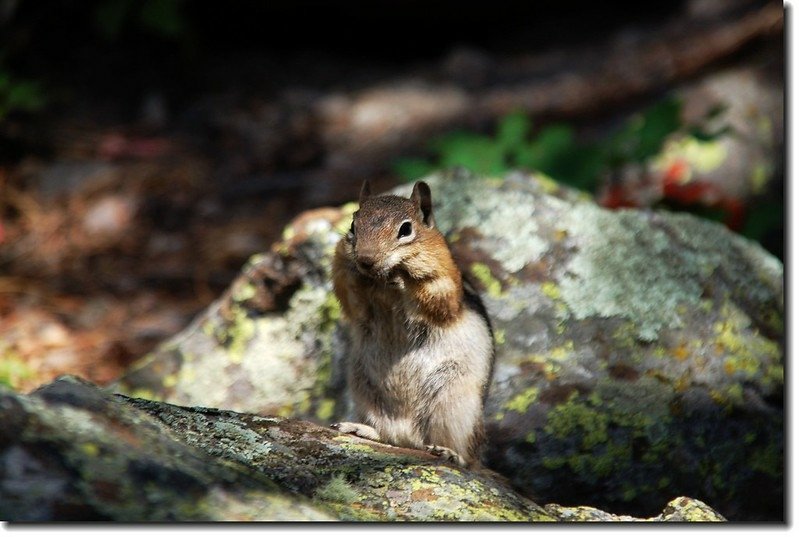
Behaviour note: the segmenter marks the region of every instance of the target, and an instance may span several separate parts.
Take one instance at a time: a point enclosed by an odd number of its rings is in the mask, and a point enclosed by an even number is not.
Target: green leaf
[[[602,145],[611,166],[616,167],[629,163],[642,163],[660,152],[667,137],[681,128],[680,116],[683,104],[678,99],[670,97],[659,102],[628,120],[622,129],[612,136]]]
[[[456,132],[439,138],[432,143],[431,147],[434,152],[440,153],[440,166],[445,168],[462,166],[475,172],[490,175],[503,174],[508,168],[502,148],[497,142],[488,137],[462,132]]]
[[[534,140],[525,147],[520,149],[515,155],[516,165],[546,172],[545,170],[551,168],[553,163],[574,144],[574,135],[572,130],[569,126],[562,124],[554,124],[543,129]]]
[[[409,182],[416,180],[429,174],[435,170],[435,166],[426,159],[418,158],[399,158],[394,161],[391,166],[392,170],[404,180]]]
[[[527,115],[521,112],[516,112],[508,115],[503,118],[498,127],[497,138],[497,142],[503,150],[509,153],[513,152],[524,146],[529,135],[532,123],[530,119]]]
[[[668,98],[649,108],[643,115],[643,123],[638,133],[639,139],[637,148],[633,153],[633,158],[637,161],[641,162],[659,153],[667,136],[676,131],[680,128],[680,116],[682,105],[677,98]]]

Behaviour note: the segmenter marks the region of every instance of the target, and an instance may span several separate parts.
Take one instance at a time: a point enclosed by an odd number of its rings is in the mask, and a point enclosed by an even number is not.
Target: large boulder
[[[25,397],[0,387],[0,520],[16,522],[28,521],[103,520],[131,522],[245,520],[510,521],[635,520],[586,507],[540,506],[513,491],[502,478],[487,470],[477,472],[446,466],[425,452],[393,447],[353,437],[308,422],[205,408],[189,408],[111,394],[78,379],[66,376]],[[725,519],[702,502],[687,498],[675,498],[652,521],[719,521]]]
[[[566,504],[585,504],[638,516],[652,516],[670,499],[681,494],[706,500],[731,520],[779,520],[783,518],[784,313],[782,264],[757,245],[716,224],[687,215],[654,211],[609,211],[542,176],[515,174],[502,178],[485,178],[457,171],[429,177],[438,224],[446,233],[462,270],[477,284],[494,325],[498,358],[486,410],[489,467],[508,476],[514,486],[537,499]],[[113,387],[128,394],[185,405],[200,405],[310,419],[325,423],[344,417],[349,409],[343,372],[349,345],[329,278],[333,248],[348,226],[355,204],[305,213],[289,226],[272,251],[254,257],[225,295],[181,333],[141,360]],[[408,195],[410,185],[397,191]]]

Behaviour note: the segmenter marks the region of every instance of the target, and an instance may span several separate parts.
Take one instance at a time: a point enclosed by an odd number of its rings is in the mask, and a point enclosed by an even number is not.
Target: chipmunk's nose
[[[377,260],[375,255],[371,254],[359,254],[356,259],[356,261],[359,267],[360,268],[365,271],[370,271],[375,265]]]

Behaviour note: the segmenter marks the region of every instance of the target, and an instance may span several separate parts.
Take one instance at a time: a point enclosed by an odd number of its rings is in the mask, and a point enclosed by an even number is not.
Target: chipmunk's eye
[[[397,238],[409,237],[412,233],[412,225],[410,221],[406,221],[401,224],[399,230]]]
[[[354,236],[355,234],[355,230],[354,219],[353,221],[350,228],[349,233]]]

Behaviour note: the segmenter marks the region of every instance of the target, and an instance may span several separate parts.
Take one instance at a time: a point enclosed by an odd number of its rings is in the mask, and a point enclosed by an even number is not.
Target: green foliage
[[[667,136],[681,128],[680,115],[682,106],[680,101],[674,98],[668,98],[654,105],[640,114],[633,116],[620,131],[615,134],[606,145],[607,157],[611,165],[616,166],[629,162],[642,163],[659,152]]]
[[[144,30],[165,38],[174,39],[181,39],[185,37],[188,27],[181,8],[182,0],[146,0],[142,2],[137,0],[105,0],[98,5],[94,14],[95,27],[100,35],[107,39],[112,40],[117,38],[127,24],[137,24]]]
[[[505,153],[501,145],[488,136],[481,136],[466,132],[455,132],[444,136],[432,142],[431,149],[440,154],[440,166],[447,167],[462,166],[484,174],[500,174],[509,168],[505,158]]]
[[[6,349],[0,356],[0,384],[13,389],[17,388],[20,382],[32,378],[34,373],[26,363],[15,353]]]
[[[601,179],[616,170],[631,164],[643,167],[650,159],[660,154],[668,137],[678,132],[688,135],[702,142],[712,141],[730,133],[730,127],[717,121],[727,109],[723,104],[711,108],[697,124],[685,124],[681,122],[682,102],[676,98],[669,97],[632,116],[617,130],[605,138],[593,143],[583,143],[578,140],[573,127],[563,123],[552,123],[534,131],[531,119],[522,112],[510,113],[498,123],[494,137],[462,131],[445,134],[428,143],[429,158],[402,158],[393,162],[393,171],[407,181],[413,181],[440,168],[461,166],[484,175],[501,175],[513,169],[524,169],[541,172],[562,183],[589,192],[595,191]],[[750,207],[743,224],[742,235],[762,242],[769,233],[780,229],[785,212],[779,203],[762,203]],[[706,206],[699,204],[686,205],[684,201],[664,199],[658,206],[685,211],[710,220],[725,221],[731,216],[727,208]]]
[[[40,83],[35,81],[19,79],[11,75],[8,71],[4,70],[0,66],[0,122],[9,114],[13,112],[36,112],[40,110],[45,106],[47,101]]]
[[[422,158],[416,158],[408,157],[406,158],[396,159],[391,166],[394,173],[401,177],[411,180],[422,177],[431,173],[435,170],[434,164],[427,160]]]
[[[783,204],[774,202],[765,202],[761,204],[753,206],[749,211],[741,233],[745,236],[751,239],[762,242],[766,237],[768,233],[782,226],[785,218]]]
[[[610,169],[631,162],[642,163],[659,152],[667,136],[680,128],[681,103],[674,98],[664,100],[632,118],[617,132],[605,140],[592,144],[578,142],[573,127],[561,123],[549,124],[532,137],[533,126],[529,117],[519,112],[510,114],[501,120],[493,137],[460,131],[444,135],[432,141],[428,148],[433,160],[415,158],[399,159],[393,166],[394,171],[407,180],[415,180],[436,168],[462,166],[482,174],[502,174],[511,169],[521,168],[540,171],[561,182],[589,192],[595,188],[601,176]]]

